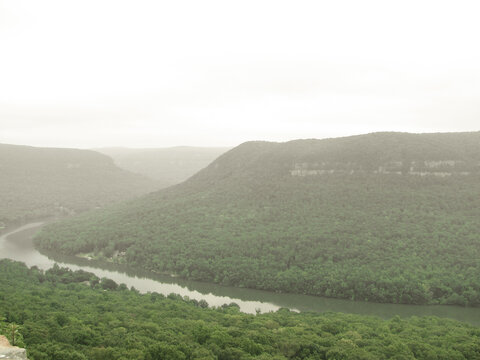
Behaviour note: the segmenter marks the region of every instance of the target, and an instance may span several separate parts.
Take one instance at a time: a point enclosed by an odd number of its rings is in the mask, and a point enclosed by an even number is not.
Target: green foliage
[[[184,183],[134,201],[80,216],[74,219],[46,227],[35,241],[41,248],[69,254],[92,252],[97,254],[118,252],[112,260],[156,272],[175,273],[185,278],[243,287],[390,303],[480,305],[480,235],[478,224],[480,217],[480,133],[436,134],[415,135],[411,134],[385,133],[326,140],[302,140],[285,143],[252,142],[244,144],[223,155],[208,167]],[[291,176],[296,167],[325,171],[313,176]],[[436,173],[424,176],[408,174],[411,169]],[[391,173],[375,173],[380,168],[388,168]],[[437,176],[440,172],[451,171],[449,176]]]
[[[256,315],[242,314],[234,304],[213,308],[200,307],[197,302],[175,296],[166,297],[156,294],[143,294],[127,290],[105,290],[98,284],[92,287],[83,283],[84,272],[78,273],[57,267],[45,272],[8,260],[0,260],[0,303],[0,315],[9,323],[17,322],[30,360],[144,359],[328,359],[480,359],[480,328],[451,320],[432,317],[401,319],[397,317],[388,321],[372,317],[334,313],[317,314],[311,313],[296,313],[283,309],[277,312]]]
[[[130,198],[159,188],[156,184],[148,179],[121,169],[115,166],[112,160],[106,156],[93,151],[72,149],[36,148],[32,147],[0,144],[0,207],[0,229],[2,224],[24,223],[30,220],[53,215],[67,215],[85,210],[103,206],[109,203]]]
[[[21,328],[22,327],[13,322],[9,323],[6,323],[2,322],[3,317],[0,317],[0,334],[3,334],[8,340],[12,346],[25,347],[25,345],[23,337],[21,331],[20,333]]]

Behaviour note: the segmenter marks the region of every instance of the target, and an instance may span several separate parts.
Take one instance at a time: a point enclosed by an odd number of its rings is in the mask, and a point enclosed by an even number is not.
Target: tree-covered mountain
[[[41,248],[72,254],[91,252],[152,271],[175,273],[187,278],[238,286],[360,300],[395,303],[480,305],[480,132],[431,134],[380,133],[326,140],[300,140],[283,143],[251,142],[243,144],[221,156],[209,166],[182,184],[153,193],[136,200],[46,227],[36,240]]]
[[[35,267],[29,269],[25,265],[7,260],[0,260],[0,330],[19,346],[26,347],[30,360],[102,360],[111,359],[126,360],[136,359],[148,360],[163,359],[167,360],[208,359],[228,360],[273,359],[279,360],[322,359],[330,360],[341,359],[373,360],[378,359],[429,359],[456,360],[480,358],[480,328],[448,319],[429,317],[402,319],[398,316],[388,321],[373,317],[335,313],[297,313],[282,309],[276,312],[253,315],[241,313],[235,304],[210,309],[204,300],[197,301],[171,294],[166,297],[157,293],[140,294],[108,279],[101,279],[84,271],[72,271],[56,266],[44,272]]]
[[[0,144],[0,223],[7,224],[15,222],[24,222],[28,220],[60,213],[67,214],[103,206],[109,203],[127,199],[159,188],[155,182],[142,176],[128,172],[115,166],[112,159],[104,155],[88,150],[53,148],[41,148],[24,146]]]
[[[147,148],[143,149],[125,148],[101,148],[95,150],[113,158],[117,166],[130,171],[147,176],[158,181],[164,187],[170,186],[182,182],[208,165],[219,156],[231,148],[219,147],[198,147],[178,146],[180,147],[162,148]]]

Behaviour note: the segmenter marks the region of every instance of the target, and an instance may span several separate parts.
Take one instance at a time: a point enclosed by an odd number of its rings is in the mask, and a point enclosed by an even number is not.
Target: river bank
[[[36,266],[44,270],[52,267],[54,263],[76,270],[80,269],[93,273],[100,278],[104,277],[112,279],[119,284],[123,283],[143,293],[148,292],[156,292],[166,295],[173,293],[193,299],[207,301],[210,306],[219,306],[233,302],[239,305],[241,311],[249,313],[276,311],[281,308],[288,308],[295,311],[322,312],[339,312],[377,316],[386,319],[391,318],[397,315],[401,317],[420,316],[434,316],[450,318],[480,326],[480,309],[443,305],[427,305],[381,304],[319,297],[304,295],[279,293],[241,288],[237,288],[180,279],[176,277],[148,272],[122,265],[53,254],[43,254],[34,248],[32,238],[40,229],[43,223],[38,222],[27,224],[0,236],[0,257],[24,262],[29,266]]]

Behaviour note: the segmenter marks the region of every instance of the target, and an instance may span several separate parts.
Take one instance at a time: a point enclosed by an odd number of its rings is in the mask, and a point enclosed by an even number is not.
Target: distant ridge
[[[88,150],[56,148],[41,148],[26,146],[0,144],[0,223],[5,224],[27,221],[31,219],[58,214],[68,214],[103,206],[109,203],[126,199],[158,189],[154,181],[121,169],[115,166],[112,159],[104,155]]]
[[[148,148],[140,149],[116,147],[117,148],[100,148],[94,150],[112,157],[117,165],[122,168],[136,173],[144,175],[156,180],[165,187],[177,184],[185,180],[208,165],[219,156],[230,149],[226,147],[200,147],[178,146],[167,148]]]
[[[395,303],[480,305],[480,132],[431,134],[379,133],[324,140],[296,140],[284,143],[247,142],[227,152],[182,184],[153,193],[140,199],[46,228],[36,241],[42,248],[58,250],[71,254],[86,252],[107,256],[119,252],[112,261],[123,262],[157,272],[176,273],[187,278],[238,286],[360,300]]]

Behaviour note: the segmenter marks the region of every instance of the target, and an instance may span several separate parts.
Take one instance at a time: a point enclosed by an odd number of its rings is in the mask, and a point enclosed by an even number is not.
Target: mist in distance
[[[479,2],[469,1],[300,1],[268,0],[221,1],[85,0],[0,0],[0,358],[11,358],[12,345],[23,359],[213,359],[477,359],[480,352],[480,101]]]
[[[248,140],[284,141],[299,138],[322,138],[380,131],[441,132],[478,130],[480,85],[480,49],[476,45],[480,27],[477,17],[479,6],[476,2],[404,2],[394,5],[379,1],[320,3],[312,1],[291,2],[281,1],[247,1],[235,4],[216,1],[169,3],[163,2],[83,1],[78,3],[22,1],[3,1],[0,5],[0,47],[4,55],[0,57],[0,143],[87,148],[108,146],[165,147],[180,145],[207,146],[233,146]]]

